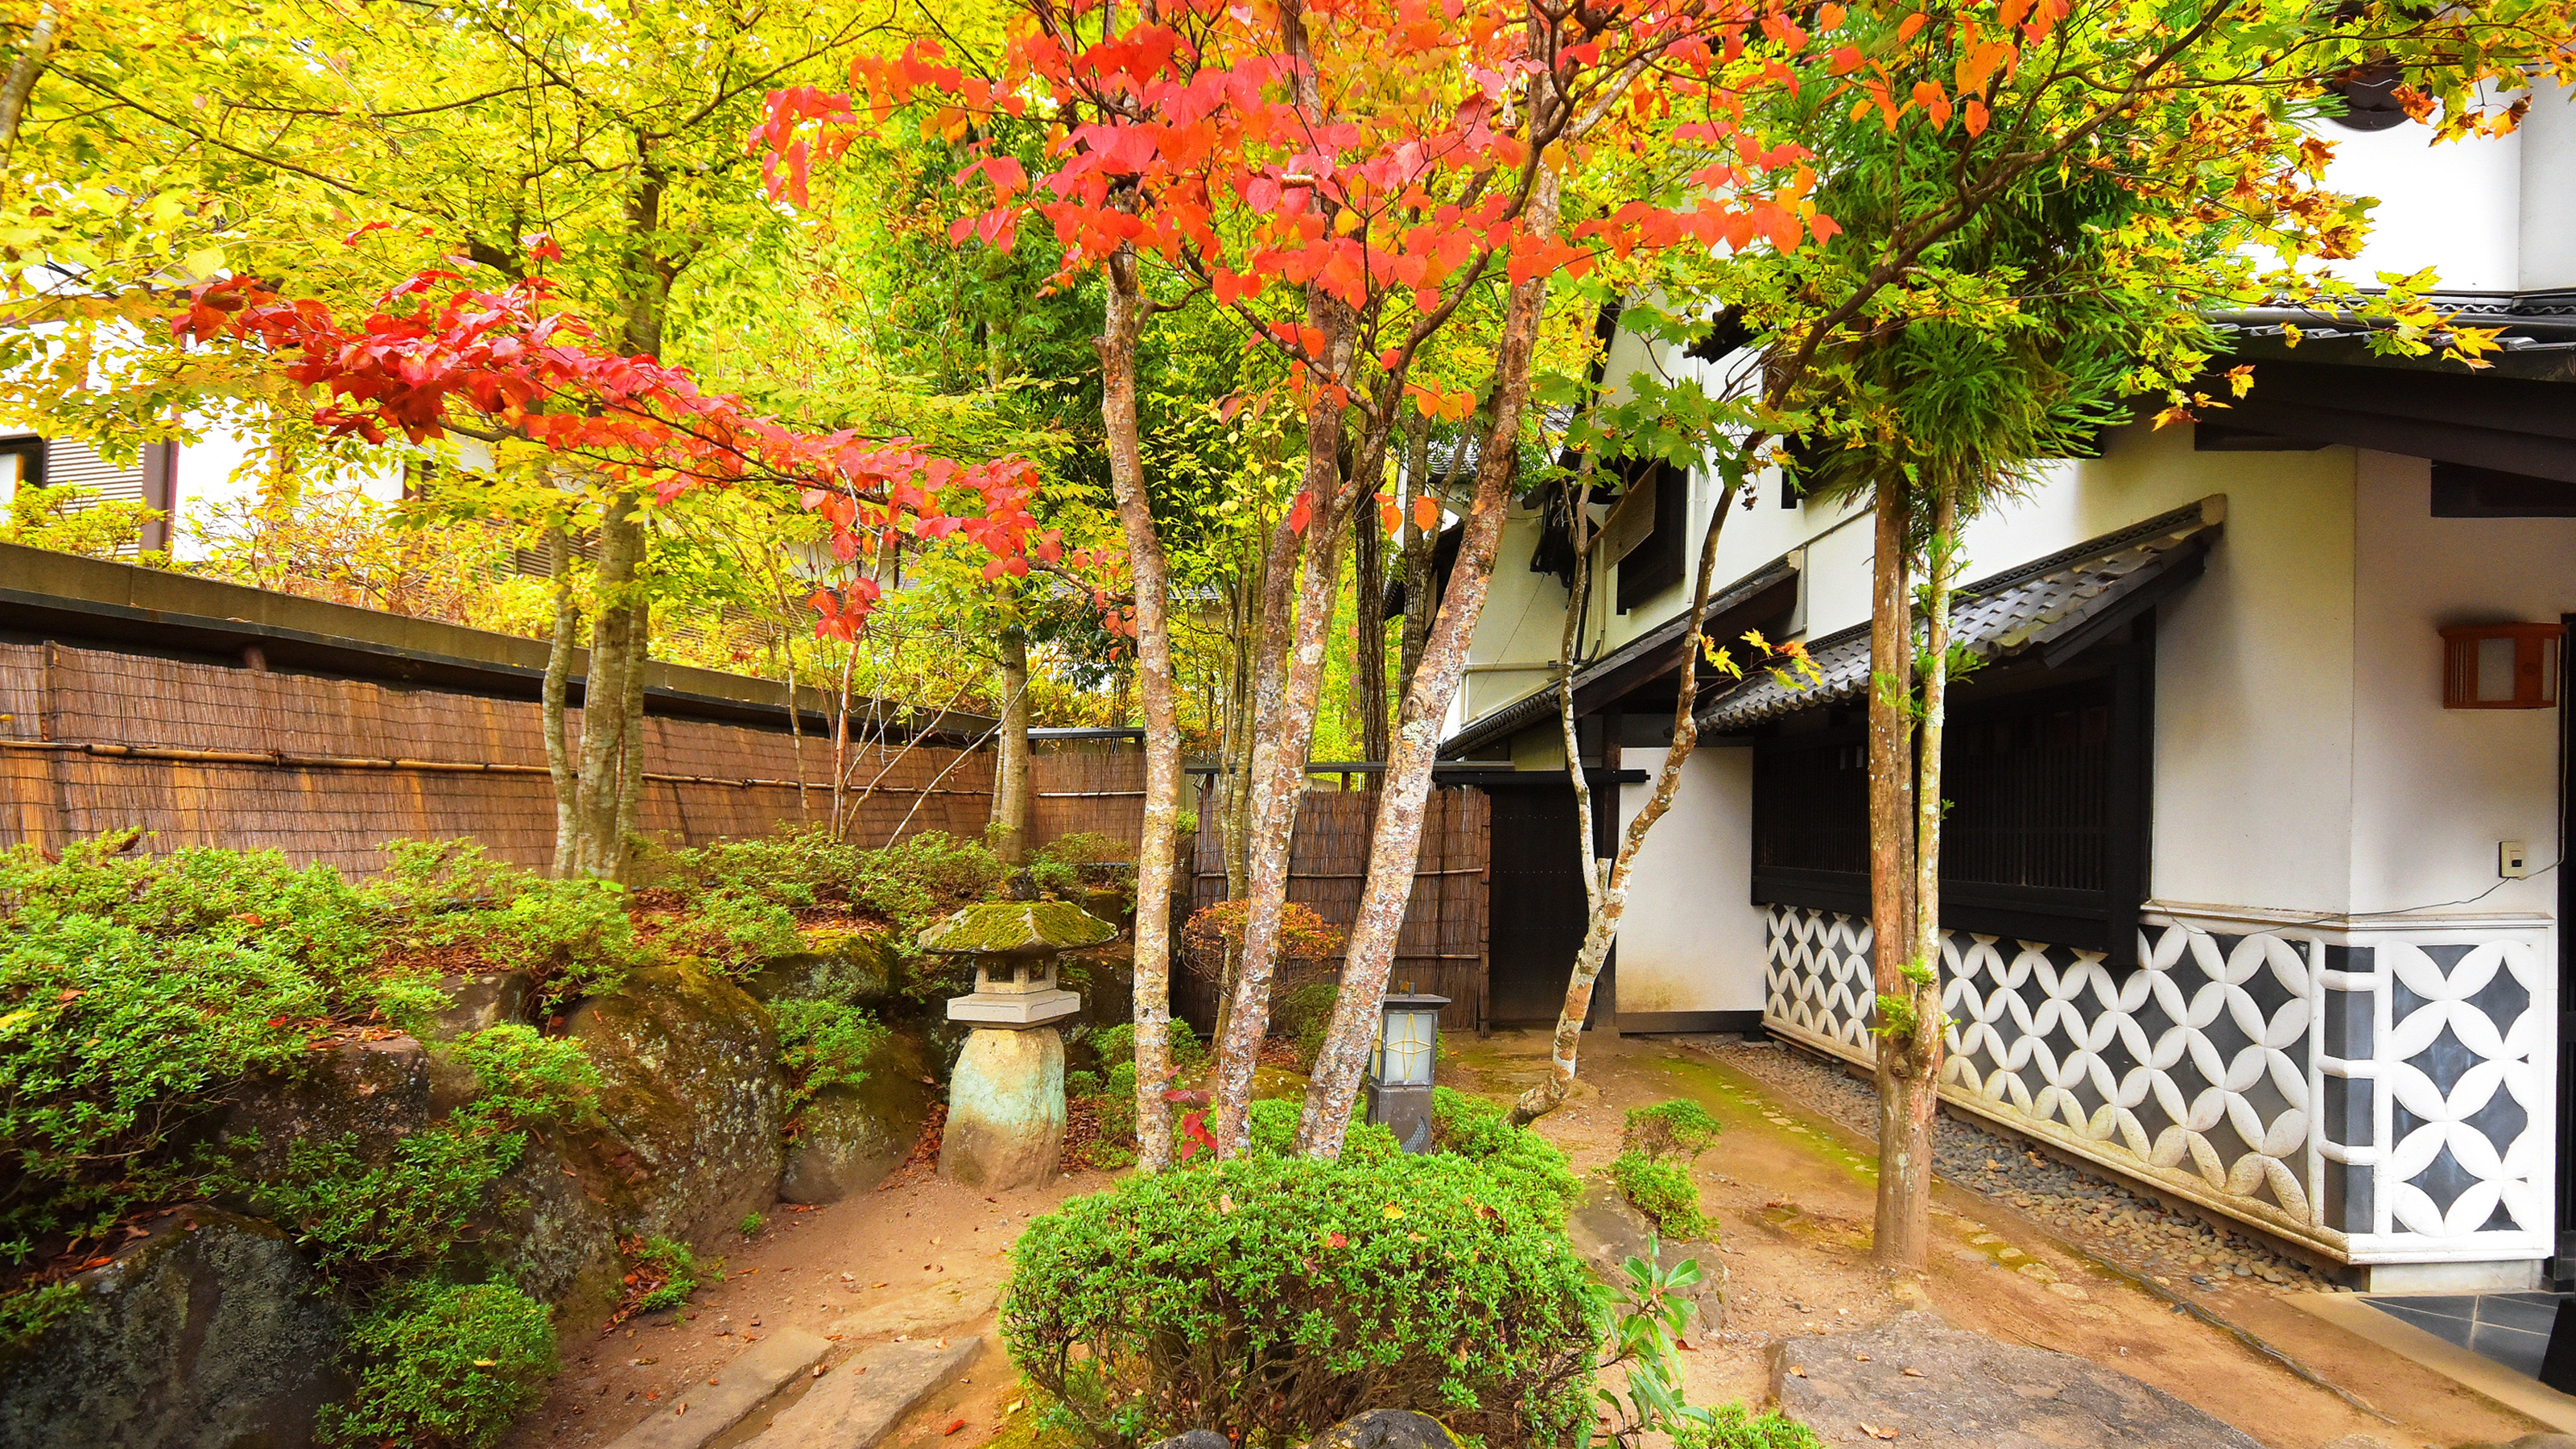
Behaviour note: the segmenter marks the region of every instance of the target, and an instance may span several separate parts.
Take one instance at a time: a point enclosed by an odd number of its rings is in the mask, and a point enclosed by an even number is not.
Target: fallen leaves
[[[1900,1437],[1900,1433],[1897,1429],[1879,1427],[1863,1421],[1858,1424],[1863,1433],[1874,1439],[1885,1441],[1894,1440]]]

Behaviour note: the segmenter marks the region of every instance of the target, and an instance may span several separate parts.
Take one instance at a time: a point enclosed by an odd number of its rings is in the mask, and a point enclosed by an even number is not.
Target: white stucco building
[[[1953,696],[1943,885],[1949,1102],[2346,1265],[2370,1287],[2532,1287],[2575,1229],[2559,1021],[2569,804],[2557,634],[2576,613],[2576,105],[2550,92],[2514,136],[2431,147],[2421,126],[2335,133],[2334,185],[2382,199],[2357,275],[2438,267],[2449,303],[2507,331],[2510,347],[2491,372],[2371,358],[2356,337],[2313,336],[2290,351],[2253,316],[2236,333],[2255,392],[2201,426],[2116,428],[2095,457],[2050,464],[2040,487],[1968,526],[1960,628],[1995,660]],[[1624,1030],[1761,1029],[1856,1062],[1870,1053],[1863,697],[1872,531],[1865,510],[1803,505],[1772,476],[1724,528],[1710,635],[1803,638],[1828,671],[1824,686],[1790,694],[1760,678],[1699,696],[1703,740],[1674,811],[1650,837],[1616,953],[1608,1006]],[[1661,477],[1655,528],[1604,570],[1574,687],[1591,768],[1653,769],[1669,729],[1687,579],[1715,499],[1709,474]],[[1539,772],[1564,769],[1551,675],[1568,597],[1561,576],[1534,568],[1544,523],[1523,509],[1508,529],[1445,753]],[[1557,940],[1580,893],[1504,890],[1507,831],[1572,840],[1570,795],[1496,794],[1494,1017],[1549,1015],[1570,954],[1508,951],[1507,939]],[[2489,664],[2483,699],[2446,701],[2446,628],[2511,625],[2458,646]],[[1625,335],[1612,348],[1613,379],[1645,361]],[[1668,357],[1661,365],[1716,374],[1720,361]]]

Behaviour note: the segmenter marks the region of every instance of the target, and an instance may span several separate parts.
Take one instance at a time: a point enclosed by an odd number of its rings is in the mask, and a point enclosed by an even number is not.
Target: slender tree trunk
[[[595,588],[597,599],[585,691],[584,724],[567,874],[618,879],[625,861],[619,807],[624,785],[625,714],[630,691],[628,673],[639,664],[631,635],[639,622],[634,604],[643,533],[632,497],[621,494],[612,497],[602,520]]]
[[[1230,593],[1229,697],[1226,714],[1226,736],[1221,760],[1222,818],[1226,852],[1227,898],[1240,900],[1249,893],[1250,776],[1255,734],[1255,663],[1260,654],[1257,601],[1264,593],[1264,553],[1248,550],[1244,570]],[[1226,981],[1230,1008],[1231,976]]]
[[[565,525],[549,527],[546,537],[549,576],[553,593],[553,624],[541,697],[541,712],[549,770],[556,801],[556,833],[551,875],[559,879],[575,873],[575,840],[578,834],[578,768],[567,742],[567,708],[571,655],[579,645],[580,610],[571,569],[572,546]]]
[[[1358,712],[1363,755],[1367,760],[1384,761],[1388,748],[1388,707],[1383,604],[1383,564],[1385,533],[1376,506],[1376,478],[1359,479],[1357,512],[1354,517],[1355,543],[1355,642],[1352,677],[1353,704]]]
[[[1904,937],[1907,968],[1892,985],[1881,970],[1878,989],[1902,1003],[1893,1013],[1883,1006],[1878,1048],[1882,1086],[1880,1176],[1874,1256],[1890,1266],[1918,1269],[1927,1265],[1930,1240],[1929,1193],[1939,1076],[1946,1036],[1940,984],[1941,952],[1939,876],[1943,739],[1946,709],[1948,618],[1955,540],[1956,490],[1945,485],[1935,491],[1929,542],[1925,552],[1925,636],[1914,693],[1919,702],[1919,732],[1913,753],[1912,848],[1911,916]]]
[[[619,783],[615,834],[619,874],[622,879],[631,844],[642,836],[641,806],[647,756],[644,711],[651,633],[651,598],[639,587],[630,606],[630,622],[625,643],[628,653],[620,721]]]
[[[994,801],[995,851],[1006,865],[1024,864],[1030,801],[1030,763],[1027,634],[1019,624],[1009,624],[999,632],[1003,695]]]
[[[1513,285],[1508,296],[1495,361],[1492,411],[1456,564],[1392,739],[1372,836],[1370,857],[1342,974],[1341,989],[1309,1084],[1296,1149],[1307,1156],[1338,1157],[1380,1013],[1400,926],[1414,884],[1422,826],[1443,717],[1465,668],[1469,640],[1481,612],[1504,524],[1523,408],[1530,390],[1532,357],[1549,287],[1544,273]],[[1536,238],[1553,238],[1558,217],[1559,181],[1554,167],[1538,167],[1524,215],[1525,228]]]
[[[42,8],[0,84],[0,194],[4,194],[10,184],[7,169],[32,91],[49,65],[67,8],[57,0],[50,0]]]
[[[1868,704],[1868,753],[1872,872],[1872,957],[1878,1013],[1874,1076],[1879,1095],[1880,1174],[1877,1189],[1874,1255],[1881,1263],[1903,1267],[1920,1266],[1928,1250],[1929,1155],[1916,1145],[1927,1142],[1933,1104],[1929,1095],[1918,1091],[1908,1058],[1911,1032],[1893,1032],[1890,1006],[1907,1011],[1914,996],[1906,971],[1915,934],[1913,639],[1910,577],[1911,505],[1902,479],[1882,480],[1876,489],[1871,636],[1872,687]]]
[[[1430,615],[1431,554],[1438,534],[1438,519],[1427,529],[1416,522],[1416,499],[1423,497],[1445,498],[1448,489],[1433,489],[1428,478],[1430,418],[1416,410],[1407,419],[1402,532],[1398,566],[1405,588],[1395,695],[1399,701],[1411,688],[1426,637]],[[1452,452],[1453,465],[1462,448]]]
[[[1679,662],[1672,737],[1645,802],[1624,828],[1618,850],[1596,879],[1586,876],[1592,913],[1570,977],[1553,1044],[1548,1075],[1518,1098],[1511,1113],[1513,1121],[1525,1124],[1556,1109],[1569,1094],[1576,1077],[1581,1034],[1599,976],[1622,921],[1635,862],[1652,828],[1668,812],[1682,783],[1684,769],[1696,746],[1697,667],[1701,656],[1700,634],[1712,590],[1723,526],[1733,511],[1738,489],[1732,483],[1723,489],[1710,514],[1696,570],[1685,650]],[[1571,773],[1581,802],[1582,852],[1591,867],[1591,808],[1576,746],[1570,682],[1576,626],[1585,602],[1579,597],[1569,602],[1566,701],[1561,711]],[[1578,581],[1585,577],[1578,559]],[[1616,769],[1618,759],[1604,762]]]
[[[1178,811],[1182,776],[1168,605],[1169,575],[1141,468],[1134,359],[1144,308],[1131,250],[1111,258],[1103,340],[1104,410],[1113,493],[1134,579],[1137,689],[1146,725],[1144,818],[1137,865],[1133,976],[1139,1170],[1154,1173],[1171,1165],[1170,1102],[1164,1096],[1174,1074],[1169,1054],[1171,922]]]

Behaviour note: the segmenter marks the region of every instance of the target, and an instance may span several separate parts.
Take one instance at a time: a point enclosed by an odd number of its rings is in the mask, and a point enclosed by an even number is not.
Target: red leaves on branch
[[[848,94],[781,89],[751,139],[777,196],[802,202],[809,171],[903,109],[917,114],[922,135],[983,147],[994,117],[1036,115],[1051,120],[1037,165],[985,150],[956,179],[992,187],[991,208],[955,221],[950,239],[1009,246],[1026,219],[1049,225],[1071,273],[1132,247],[1199,285],[1310,374],[1323,395],[1375,396],[1353,373],[1363,364],[1399,376],[1451,297],[1499,270],[1512,281],[1588,270],[1600,255],[1679,246],[1800,245],[1815,228],[1805,151],[1740,134],[1741,87],[1795,85],[1787,65],[1811,42],[1809,24],[1839,24],[1840,7],[1827,6],[1820,22],[1781,0],[1611,0],[1567,18],[1505,0],[1343,0],[1302,10],[1302,54],[1285,52],[1277,0],[1179,4],[1105,23],[1100,0],[1041,6],[1031,0],[990,77],[961,71],[933,41],[852,62]],[[1533,145],[1563,146],[1554,133],[1533,138],[1531,97],[1547,87],[1598,108],[1586,147],[1667,147],[1679,107],[1691,108],[1680,128],[1714,155],[1686,205],[1633,204],[1555,238],[1533,234],[1522,215]],[[1278,283],[1321,290],[1361,317],[1362,350],[1346,362],[1313,326],[1272,327],[1249,310]]]
[[[476,436],[519,436],[562,455],[566,465],[669,504],[697,488],[748,484],[785,487],[829,525],[834,553],[847,563],[900,537],[959,538],[991,555],[986,577],[1027,574],[1031,554],[1050,564],[1062,554],[1060,538],[1030,515],[1038,472],[1024,457],[965,463],[929,454],[906,439],[804,431],[755,414],[737,397],[702,392],[686,370],[600,347],[581,319],[556,309],[542,279],[491,289],[468,285],[457,273],[432,270],[399,282],[364,319],[344,323],[320,300],[284,298],[245,278],[198,286],[171,326],[197,343],[246,342],[283,357],[286,377],[323,394],[314,418],[329,431],[382,443],[398,433],[418,443],[460,428]],[[818,633],[850,639],[877,597],[877,586],[863,578],[836,593],[817,591]]]

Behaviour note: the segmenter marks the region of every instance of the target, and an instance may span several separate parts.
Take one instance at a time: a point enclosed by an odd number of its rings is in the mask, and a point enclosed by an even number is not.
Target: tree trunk
[[[572,549],[566,526],[559,524],[548,528],[546,542],[549,576],[553,593],[553,625],[541,696],[541,715],[550,776],[556,800],[556,833],[551,874],[558,879],[574,873],[574,841],[578,833],[578,769],[567,743],[567,698],[572,651],[579,647],[580,610],[571,570]]]
[[[596,602],[585,697],[579,773],[566,874],[618,880],[624,864],[624,839],[619,833],[631,671],[641,672],[633,635],[639,623],[635,602],[643,532],[632,497],[620,493],[611,497],[602,520],[595,590]]]
[[[1920,1267],[1928,1252],[1929,1129],[1933,1104],[1928,1093],[1919,1092],[1908,1060],[1911,1031],[1894,1030],[1914,999],[1907,971],[1915,935],[1914,762],[1912,715],[1913,642],[1910,576],[1911,509],[1904,481],[1890,478],[1876,486],[1871,636],[1872,686],[1868,703],[1869,778],[1872,872],[1872,957],[1877,1003],[1875,1080],[1879,1095],[1880,1168],[1876,1202],[1874,1255],[1883,1265]]]
[[[1432,488],[1432,420],[1421,412],[1404,419],[1404,533],[1396,550],[1396,570],[1404,581],[1404,626],[1396,637],[1396,699],[1402,700],[1414,687],[1414,670],[1422,667],[1422,640],[1430,634],[1432,575],[1432,546],[1440,537],[1440,522],[1434,517],[1429,530],[1414,521],[1414,501],[1418,498],[1445,498],[1449,490]]]
[[[1168,606],[1168,566],[1154,523],[1141,466],[1134,357],[1143,318],[1133,253],[1124,249],[1111,259],[1103,341],[1104,409],[1112,485],[1134,581],[1137,686],[1146,727],[1144,819],[1137,866],[1133,977],[1139,1171],[1154,1172],[1170,1166],[1172,1138],[1166,1090],[1173,1074],[1169,1051],[1171,916],[1181,765]]]
[[[1004,625],[999,636],[1003,698],[999,733],[993,816],[995,852],[1006,865],[1017,866],[1025,862],[1030,796],[1030,763],[1027,635],[1019,624]]]
[[[619,717],[620,738],[619,777],[615,838],[618,843],[619,876],[622,880],[629,845],[642,837],[641,809],[646,759],[644,708],[651,633],[651,597],[639,586],[629,607],[630,619],[625,644],[628,654],[625,676],[625,692]]]
[[[1737,486],[1725,486],[1710,514],[1695,576],[1686,649],[1679,664],[1672,738],[1645,803],[1624,828],[1618,850],[1598,879],[1586,878],[1592,913],[1570,979],[1552,1047],[1549,1074],[1517,1099],[1510,1117],[1524,1125],[1562,1105],[1576,1078],[1581,1033],[1597,981],[1620,924],[1635,862],[1651,829],[1668,812],[1682,782],[1684,768],[1696,747],[1697,666],[1700,658],[1699,632],[1705,622],[1723,526],[1734,510]],[[1576,782],[1586,865],[1591,851],[1591,804],[1581,776],[1568,678],[1561,712],[1570,772]],[[1582,600],[1569,600],[1566,664],[1570,676]],[[1578,584],[1586,577],[1578,554]],[[1615,758],[1604,762],[1614,769],[1621,763]]]
[[[7,190],[8,178],[6,167],[24,118],[26,103],[49,64],[67,7],[58,0],[48,0],[39,13],[0,85],[0,192]]]
[[[1248,1107],[1253,1073],[1267,1025],[1269,988],[1276,961],[1280,915],[1285,903],[1290,851],[1324,670],[1325,646],[1338,579],[1339,541],[1328,502],[1318,501],[1304,533],[1293,569],[1278,563],[1275,548],[1267,591],[1279,601],[1265,600],[1265,636],[1282,638],[1285,650],[1263,650],[1270,660],[1256,680],[1263,704],[1257,714],[1252,759],[1245,934],[1223,1032],[1217,1039],[1214,1114],[1219,1155],[1232,1157],[1249,1143]],[[1319,500],[1328,498],[1340,471],[1329,448],[1320,453],[1327,476],[1314,487]],[[1283,606],[1292,578],[1295,583],[1293,615]]]
[[[1544,273],[1511,287],[1496,352],[1492,412],[1455,569],[1404,702],[1384,773],[1367,867],[1336,1003],[1307,1093],[1297,1139],[1299,1153],[1336,1158],[1341,1149],[1378,1021],[1400,927],[1414,882],[1422,825],[1442,723],[1465,667],[1469,640],[1482,609],[1508,507],[1521,415],[1530,389],[1532,355],[1549,288]],[[1560,182],[1553,167],[1539,166],[1523,218],[1529,232],[1542,240],[1555,236]]]
[[[1359,718],[1363,758],[1383,762],[1388,752],[1388,707],[1383,604],[1383,564],[1385,532],[1376,507],[1376,478],[1360,480],[1355,528],[1355,642],[1352,677],[1353,703]]]

